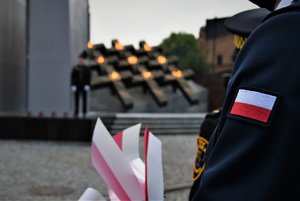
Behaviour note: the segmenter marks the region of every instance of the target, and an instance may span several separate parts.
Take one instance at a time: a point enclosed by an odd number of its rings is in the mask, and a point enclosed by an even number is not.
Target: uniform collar
[[[293,0],[281,0],[281,1],[277,7],[276,6],[276,10],[286,7],[292,4]]]
[[[263,21],[264,22],[273,17],[274,16],[279,15],[283,13],[287,13],[286,12],[295,10],[296,11],[300,11],[300,2],[299,0],[295,0],[295,2],[294,0],[290,6],[287,6],[280,9],[276,10],[275,11],[270,13]]]

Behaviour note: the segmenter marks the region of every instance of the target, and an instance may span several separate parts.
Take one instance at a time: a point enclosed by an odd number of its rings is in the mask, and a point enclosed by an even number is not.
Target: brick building
[[[208,88],[209,93],[208,98],[208,109],[213,110],[222,106],[225,97],[225,93],[224,76],[231,72],[233,65],[233,61],[232,57],[235,49],[233,44],[234,36],[229,32],[225,29],[224,23],[227,18],[217,18],[213,19],[206,20],[206,26],[201,28],[199,38],[199,44],[202,49],[206,59],[206,62],[209,66],[209,74],[201,80],[201,84]]]

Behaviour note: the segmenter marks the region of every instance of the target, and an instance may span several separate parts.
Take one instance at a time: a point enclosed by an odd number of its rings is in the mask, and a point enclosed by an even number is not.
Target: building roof
[[[225,28],[224,24],[226,19],[228,19],[227,17],[225,18],[220,18],[210,19],[206,20],[206,26],[201,28],[201,31],[205,33],[207,39],[211,39],[230,34],[226,28]]]

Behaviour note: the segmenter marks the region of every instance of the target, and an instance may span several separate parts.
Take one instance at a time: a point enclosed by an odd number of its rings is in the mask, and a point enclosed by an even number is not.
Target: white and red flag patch
[[[237,96],[233,105],[231,109],[230,114],[250,119],[255,120],[262,123],[268,123],[270,119],[272,112],[274,109],[277,98],[276,96],[264,93],[244,89],[240,89],[238,92]]]

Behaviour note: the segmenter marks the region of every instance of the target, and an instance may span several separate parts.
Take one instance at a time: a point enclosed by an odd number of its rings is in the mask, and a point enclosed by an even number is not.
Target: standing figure
[[[71,88],[74,93],[75,99],[75,107],[74,116],[78,116],[79,110],[79,103],[80,95],[82,98],[82,110],[83,116],[85,116],[87,109],[87,94],[90,90],[90,85],[91,73],[89,68],[85,63],[87,56],[86,52],[83,52],[79,57],[79,62],[78,64],[74,66],[71,75]]]

